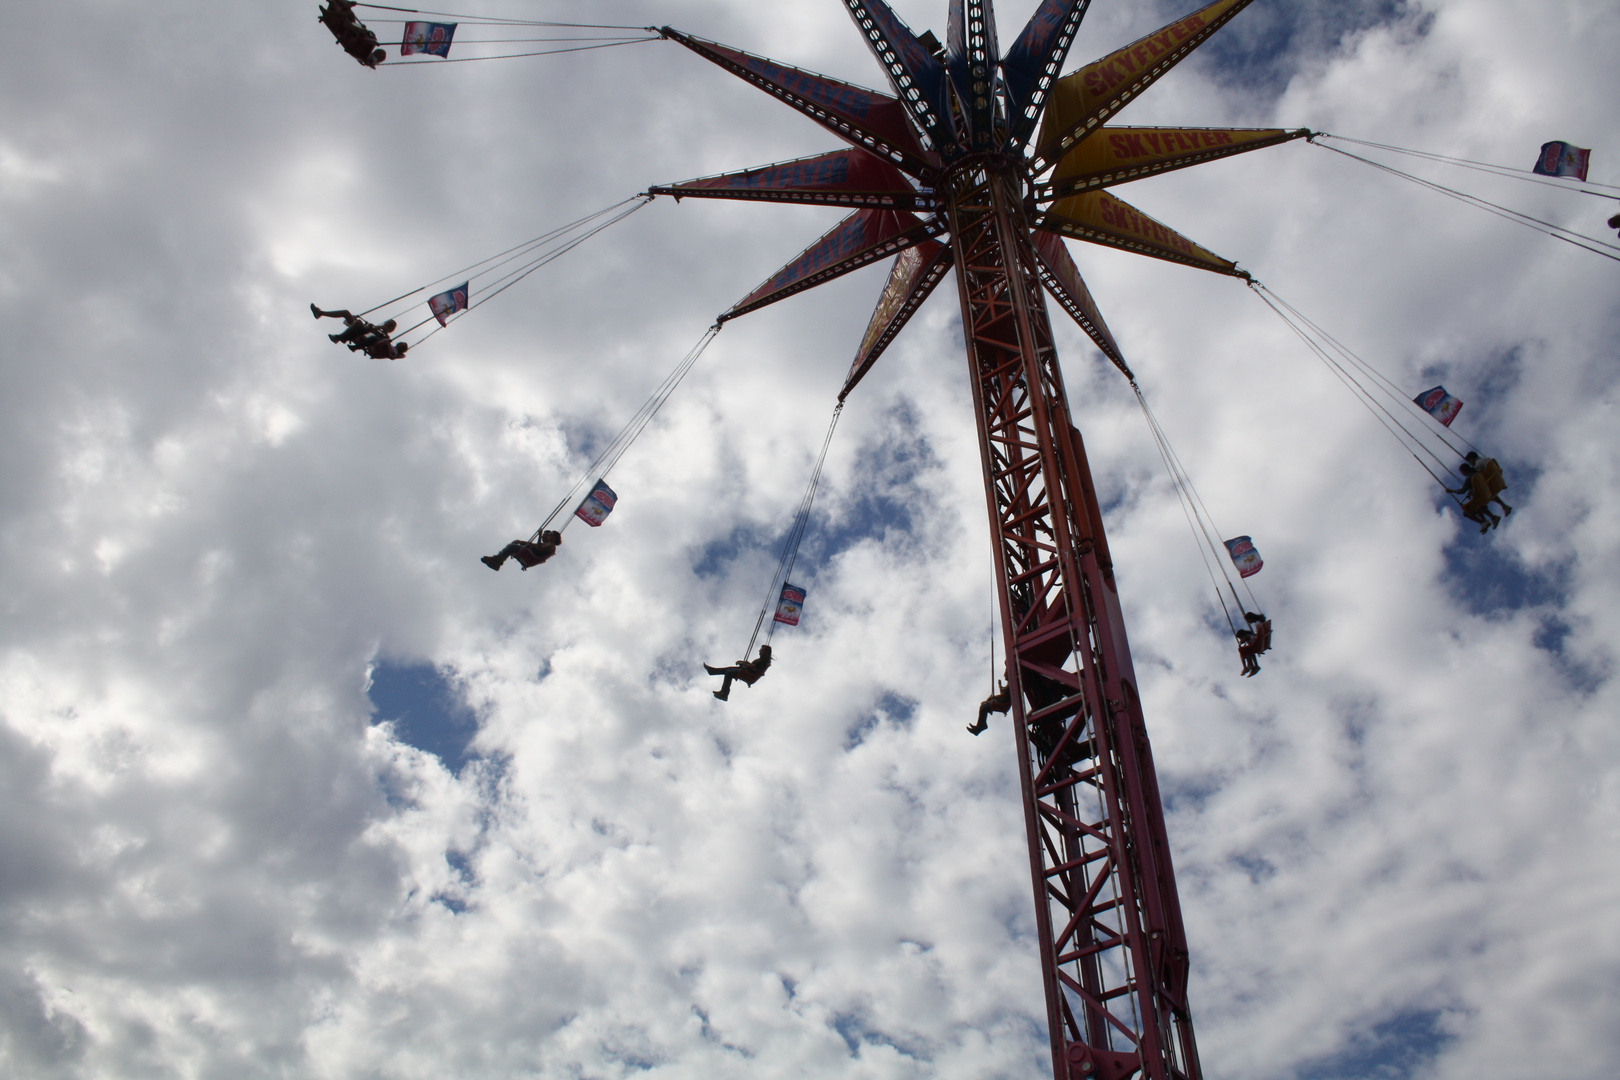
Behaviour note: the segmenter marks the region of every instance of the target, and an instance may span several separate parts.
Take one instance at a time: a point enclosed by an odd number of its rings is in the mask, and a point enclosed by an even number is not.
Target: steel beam
[[[1186,997],[1188,956],[1151,753],[1143,721],[1100,514],[1081,439],[1071,420],[1031,241],[1021,162],[985,154],[958,162],[941,182],[958,279],[995,556],[1023,802],[1055,1080],[1202,1080]]]

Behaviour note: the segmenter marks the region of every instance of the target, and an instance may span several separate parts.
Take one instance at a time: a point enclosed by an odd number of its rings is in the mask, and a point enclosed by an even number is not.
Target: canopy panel
[[[722,316],[719,321],[723,322],[803,291],[929,239],[934,226],[908,212],[868,209],[856,212],[841,222]]]
[[[1310,129],[1175,128],[1106,126],[1081,141],[1059,162],[1048,183],[1037,185],[1037,199],[1059,198],[1073,193],[1120,184],[1158,173],[1166,172],[1308,136]]]
[[[1105,191],[1095,191],[1068,197],[1054,204],[1037,222],[1037,227],[1068,237],[1247,279],[1248,274],[1236,268],[1235,262],[1220,257]]]
[[[846,8],[889,78],[891,85],[906,104],[917,127],[928,134],[937,150],[942,150],[956,141],[946,86],[947,77],[944,65],[893,11],[884,0],[844,0]]]
[[[935,201],[932,193],[917,191],[898,168],[866,151],[854,148],[780,162],[741,171],[651,187],[649,193],[677,197],[715,198],[914,210],[931,210]]]
[[[813,119],[853,145],[862,147],[895,164],[916,177],[934,172],[935,158],[922,148],[907,117],[907,107],[898,99],[712,42],[665,27],[659,32],[774,96]]]
[[[872,366],[942,279],[953,264],[953,254],[949,247],[933,240],[927,240],[900,253],[861,342],[844,385],[838,396],[841,402]]]
[[[1170,24],[1056,81],[1043,121],[1033,168],[1038,172],[1053,163],[1205,41],[1253,0],[1217,0],[1204,8]]]
[[[1048,291],[1107,356],[1130,378],[1134,378],[1066,246],[1059,234],[1038,230],[1033,235],[1033,244],[1040,263],[1041,279]]]
[[[1009,140],[1015,146],[1022,146],[1033,132],[1040,113],[1091,0],[1044,0],[1002,61],[1002,72],[1007,94],[1009,121]]]

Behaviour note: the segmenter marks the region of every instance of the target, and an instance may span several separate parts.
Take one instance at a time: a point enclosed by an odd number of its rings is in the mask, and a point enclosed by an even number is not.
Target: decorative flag
[[[1590,150],[1559,141],[1543,143],[1539,157],[1532,171],[1537,174],[1560,177],[1571,176],[1581,181],[1587,180]]]
[[[406,21],[401,48],[401,56],[419,54],[448,57],[453,36],[458,24],[417,21]]]
[[[606,484],[604,480],[599,480],[595,487],[576,511],[576,515],[592,527],[600,526],[612,510],[618,497]]]
[[[1448,393],[1442,385],[1420,393],[1413,401],[1433,416],[1442,424],[1449,427],[1465,403]]]
[[[1250,536],[1241,536],[1224,542],[1230,555],[1242,578],[1246,578],[1260,571],[1263,566],[1263,561]]]
[[[470,281],[429,298],[428,303],[431,312],[441,326],[445,325],[450,315],[468,308],[468,302]]]
[[[807,594],[805,590],[785,582],[780,594],[778,606],[773,621],[791,626],[795,626],[799,624],[802,607]]]

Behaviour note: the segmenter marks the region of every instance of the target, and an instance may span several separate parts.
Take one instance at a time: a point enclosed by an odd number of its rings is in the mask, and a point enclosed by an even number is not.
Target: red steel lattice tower
[[[651,194],[838,205],[854,212],[721,317],[725,321],[891,256],[891,274],[839,397],[848,394],[950,269],[956,271],[986,486],[1055,1080],[1199,1080],[1201,1073],[1187,996],[1189,958],[1157,783],[1099,508],[1080,433],[1072,423],[1045,300],[1049,293],[1116,365],[1130,372],[1061,238],[1078,239],[1242,278],[1248,274],[1110,194],[1118,184],[1301,137],[1306,131],[1119,127],[1104,123],[1250,2],[1219,0],[1067,76],[1058,76],[1090,0],[1045,0],[1005,55],[998,49],[991,0],[949,0],[947,42],[913,33],[882,0],[842,0],[890,80],[892,97],[666,28],[660,32],[817,121],[850,144],[845,150],[650,189]]]

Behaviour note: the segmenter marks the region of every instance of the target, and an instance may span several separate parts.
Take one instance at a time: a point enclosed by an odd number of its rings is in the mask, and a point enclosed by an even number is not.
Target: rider
[[[320,10],[319,21],[325,24],[345,51],[363,65],[373,69],[386,58],[386,51],[378,47],[378,40],[374,32],[361,23],[353,11],[357,0],[329,0]]]
[[[769,668],[772,662],[772,650],[770,645],[761,645],[757,659],[753,661],[740,660],[731,667],[717,668],[707,664],[703,665],[707,674],[725,676],[721,689],[712,693],[721,701],[728,700],[731,686],[734,679],[739,680],[750,686],[757,682]]]
[[[1489,509],[1489,503],[1495,502],[1501,505],[1505,515],[1511,514],[1512,508],[1499,497],[1506,486],[1500,466],[1494,458],[1481,458],[1476,451],[1470,451],[1459,469],[1465,484],[1457,489],[1445,488],[1448,493],[1469,496],[1460,509],[1464,516],[1479,523],[1481,534],[1498,525],[1501,519]]]
[[[547,530],[542,532],[538,543],[527,540],[514,540],[494,556],[482,556],[479,560],[494,570],[499,571],[508,557],[515,558],[525,570],[548,561],[556,552],[561,542],[560,532]]]
[[[363,351],[369,356],[376,358],[398,359],[404,356],[410,346],[403,342],[394,343],[390,336],[397,328],[397,321],[391,318],[379,325],[375,325],[345,309],[325,310],[312,303],[310,307],[315,318],[329,317],[341,319],[345,324],[345,329],[337,334],[328,334],[329,339],[335,343],[346,344],[351,351]]]
[[[1270,650],[1272,637],[1272,625],[1271,620],[1262,614],[1244,612],[1244,617],[1249,629],[1253,631],[1253,651],[1257,656]]]
[[[989,713],[1006,714],[1011,709],[1011,695],[1007,683],[1002,681],[998,692],[985,699],[979,706],[976,724],[967,726],[966,730],[976,736],[987,730]]]
[[[1238,644],[1238,648],[1243,665],[1241,675],[1245,677],[1251,677],[1259,672],[1255,642],[1255,631],[1247,629],[1237,630],[1235,634]]]

